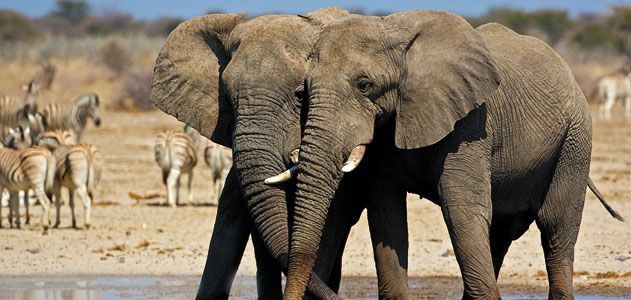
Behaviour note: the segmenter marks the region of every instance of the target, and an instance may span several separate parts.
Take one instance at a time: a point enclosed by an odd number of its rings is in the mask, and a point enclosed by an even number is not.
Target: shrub
[[[0,10],[0,42],[5,43],[26,42],[35,40],[40,34],[30,21],[24,16],[16,12],[5,10]]]
[[[132,63],[132,58],[128,51],[115,41],[109,41],[101,50],[101,59],[104,64],[111,70],[119,75],[125,72],[129,67]]]
[[[592,24],[584,27],[575,34],[572,39],[572,43],[578,47],[584,50],[590,50],[612,48],[617,48],[619,42],[615,34],[610,31],[605,25],[599,24]]]
[[[541,10],[530,14],[534,26],[545,33],[547,38],[547,42],[551,44],[556,44],[562,37],[566,31],[571,25],[567,15],[566,11],[545,10]]]
[[[131,100],[131,102],[136,109],[140,111],[147,111],[155,109],[151,101],[150,95],[152,82],[152,70],[134,70],[128,74],[126,78],[124,87],[125,93]]]

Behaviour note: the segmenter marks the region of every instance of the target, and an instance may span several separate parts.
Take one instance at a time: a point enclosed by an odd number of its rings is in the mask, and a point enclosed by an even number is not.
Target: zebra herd
[[[60,223],[61,188],[66,187],[69,192],[69,202],[72,218],[72,226],[76,228],[77,224],[74,211],[74,199],[76,195],[82,202],[84,210],[84,225],[86,229],[90,227],[90,215],[93,192],[100,178],[103,159],[99,149],[93,145],[79,143],[90,118],[97,127],[101,124],[98,112],[100,102],[97,94],[91,93],[77,97],[73,104],[50,104],[39,111],[37,103],[38,92],[43,87],[49,87],[52,82],[52,76],[45,76],[48,72],[54,74],[54,68],[45,67],[43,72],[23,87],[25,95],[21,97],[4,96],[0,98],[0,193],[6,190],[9,195],[9,213],[8,218],[10,227],[21,227],[19,208],[19,193],[24,191],[25,224],[30,224],[29,203],[29,194],[33,193],[42,208],[41,224],[45,234],[51,225],[50,214],[50,207],[53,200],[57,209],[54,227],[58,227]],[[2,227],[2,213],[0,204],[0,227]]]
[[[193,195],[191,190],[193,174],[193,170],[197,163],[198,157],[198,150],[201,138],[199,133],[189,126],[185,126],[182,132],[170,130],[162,132],[157,135],[154,148],[155,152],[155,159],[162,172],[162,180],[166,187],[167,205],[174,207],[180,204],[180,179],[181,175],[186,174],[188,178],[188,201],[190,204],[193,200]],[[231,153],[228,149],[207,140],[208,144],[204,151],[204,158],[211,171],[211,180],[212,194],[211,203],[217,204],[219,196],[223,188],[223,184],[232,163]]]

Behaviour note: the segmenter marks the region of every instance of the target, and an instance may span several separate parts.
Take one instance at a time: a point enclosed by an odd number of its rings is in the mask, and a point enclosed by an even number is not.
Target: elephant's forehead
[[[332,24],[324,28],[314,48],[317,57],[320,62],[334,61],[355,62],[363,61],[368,56],[373,57],[380,53],[387,37],[384,32],[383,23],[379,17],[351,17]]]
[[[286,49],[289,51],[296,51],[299,56],[303,57],[307,55],[307,51],[311,49],[314,43],[311,37],[316,34],[315,30],[299,17],[288,15],[270,15],[255,18],[247,22],[238,25],[233,31],[229,40],[227,48],[233,49],[238,47],[240,51],[245,51],[265,55],[271,52],[281,49]]]

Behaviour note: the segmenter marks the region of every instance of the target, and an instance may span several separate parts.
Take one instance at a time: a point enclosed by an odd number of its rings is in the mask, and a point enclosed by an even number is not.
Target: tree
[[[0,42],[10,42],[29,41],[33,40],[39,36],[39,33],[30,21],[24,16],[14,11],[0,10]]]
[[[90,12],[90,5],[86,1],[82,0],[58,0],[56,9],[51,13],[52,16],[60,18],[66,21],[71,24],[77,24],[84,20],[88,16]]]

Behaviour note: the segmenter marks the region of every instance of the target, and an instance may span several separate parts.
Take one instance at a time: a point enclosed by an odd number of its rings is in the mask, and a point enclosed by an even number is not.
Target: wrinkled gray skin
[[[339,9],[324,9],[305,15],[269,15],[246,20],[244,15],[226,14],[214,14],[192,19],[182,24],[170,35],[157,60],[153,78],[152,99],[156,106],[191,126],[217,143],[233,149],[234,165],[229,174],[219,202],[218,213],[197,299],[226,299],[250,232],[252,232],[257,261],[257,282],[260,299],[277,299],[281,297],[281,270],[287,267],[289,244],[288,204],[293,203],[293,185],[266,186],[263,180],[281,172],[291,165],[290,152],[299,146],[300,134],[301,101],[305,101],[304,82],[308,68],[308,56],[323,25],[348,13]],[[362,207],[347,206],[346,201],[340,200],[339,209],[332,209],[332,223],[337,225],[324,234],[330,242],[323,246],[320,254],[324,263],[316,268],[317,273],[336,291],[339,283],[342,251],[350,226],[356,222]],[[334,293],[313,275],[309,291],[320,298],[335,297]],[[341,191],[339,198],[352,198]]]
[[[298,299],[302,297],[313,263],[330,202],[343,175],[342,166],[352,149],[367,143],[367,162],[356,171],[369,173],[365,187],[380,199],[368,204],[368,214],[375,253],[381,298],[406,298],[407,226],[405,219],[405,192],[415,193],[441,206],[464,283],[464,298],[499,298],[496,281],[504,256],[512,241],[520,237],[534,220],[540,230],[548,275],[550,299],[572,298],[572,276],[574,249],[580,224],[590,163],[591,143],[591,120],[587,103],[565,62],[549,47],[537,39],[517,34],[499,24],[488,24],[474,30],[463,18],[443,12],[416,11],[383,17],[347,16],[325,27],[314,49],[312,68],[307,79],[309,109],[300,149],[300,161],[285,299]]]

